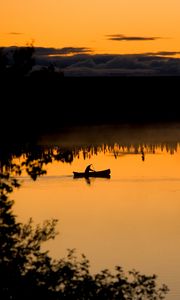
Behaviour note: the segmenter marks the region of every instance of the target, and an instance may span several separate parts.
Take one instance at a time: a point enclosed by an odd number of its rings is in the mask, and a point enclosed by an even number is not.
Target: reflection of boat
[[[87,174],[84,172],[73,172],[74,174],[74,178],[79,178],[86,177],[84,178],[95,177],[110,178],[110,171],[111,173],[110,169],[105,169],[107,170],[97,171],[90,172]]]

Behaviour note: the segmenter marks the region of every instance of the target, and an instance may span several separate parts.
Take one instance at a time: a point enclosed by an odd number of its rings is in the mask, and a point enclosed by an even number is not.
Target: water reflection
[[[84,160],[89,159],[101,153],[112,155],[116,158],[131,154],[140,155],[143,161],[145,154],[150,153],[149,149],[147,145],[132,145],[116,145],[105,145],[78,147],[68,149],[58,146],[34,146],[18,148],[5,148],[1,147],[0,160],[1,164],[0,183],[0,228],[1,235],[0,244],[1,248],[0,265],[1,284],[0,285],[0,295],[2,299],[14,299],[14,300],[38,298],[48,299],[105,299],[110,300],[115,299],[119,299],[123,300],[128,299],[155,299],[159,300],[164,298],[168,290],[166,285],[157,287],[156,282],[157,276],[144,275],[134,270],[125,275],[124,271],[120,266],[116,266],[114,274],[107,269],[105,269],[93,276],[90,272],[90,265],[84,254],[79,262],[73,251],[69,251],[66,258],[55,260],[51,258],[47,251],[41,251],[41,244],[46,241],[55,237],[55,227],[57,220],[45,222],[42,227],[38,226],[34,228],[31,220],[25,225],[18,222],[12,210],[13,202],[9,200],[9,196],[13,189],[19,186],[18,180],[13,177],[20,176],[24,170],[34,181],[40,176],[46,173],[46,166],[55,162],[60,162],[64,164],[71,164],[77,157],[80,160],[82,154]],[[89,178],[85,178],[88,185],[91,183]],[[51,193],[51,198],[55,197],[53,189],[53,194]],[[35,198],[36,204],[37,211],[37,198]],[[70,206],[68,211],[70,214]]]
[[[62,145],[56,146],[32,145],[29,147],[20,147],[20,145],[10,148],[2,146],[0,148],[0,172],[9,171],[16,168],[16,173],[20,175],[22,170],[26,170],[27,174],[34,180],[41,175],[46,174],[46,166],[51,163],[55,161],[59,161],[63,163],[71,164],[75,159],[91,160],[93,157],[103,153],[104,154],[112,156],[116,159],[120,158],[127,155],[139,155],[141,160],[144,162],[147,155],[161,153],[166,152],[172,155],[177,152],[177,149],[179,145],[179,142],[168,142],[164,143],[150,144],[152,143],[132,144],[126,143],[120,144],[104,144],[87,146],[79,146],[71,147],[67,148]]]

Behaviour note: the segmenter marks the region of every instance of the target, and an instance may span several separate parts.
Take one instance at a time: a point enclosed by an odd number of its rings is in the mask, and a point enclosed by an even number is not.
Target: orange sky
[[[1,0],[0,21],[0,46],[17,45],[24,45],[28,42],[34,41],[34,46],[57,47],[91,47],[95,52],[102,53],[135,53],[163,51],[180,51],[180,0],[153,0],[149,1],[141,0],[91,0],[91,1],[77,0]],[[111,41],[106,39],[108,34],[122,34],[126,36],[149,37],[161,37],[161,39],[149,41]]]

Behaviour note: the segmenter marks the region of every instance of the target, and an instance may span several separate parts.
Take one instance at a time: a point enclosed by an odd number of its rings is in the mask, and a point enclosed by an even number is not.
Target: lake
[[[167,284],[170,290],[165,299],[170,300],[180,300],[180,259],[179,255],[180,243],[180,124],[156,124],[158,125],[140,126],[127,125],[99,126],[70,128],[53,134],[42,136],[37,143],[45,150],[50,149],[55,152],[59,149],[72,152],[72,158],[69,163],[54,160],[45,167],[47,174],[34,181],[29,178],[25,172],[21,178],[22,187],[13,194],[15,201],[14,211],[20,221],[26,222],[31,216],[36,224],[46,219],[57,218],[59,235],[45,246],[55,259],[66,255],[66,249],[76,248],[78,254],[84,253],[90,261],[92,273],[97,272],[105,268],[113,269],[117,265],[122,266],[125,271],[135,269],[147,275],[157,274],[158,282]],[[83,171],[88,164],[92,164],[95,170],[111,168],[111,178],[76,179],[73,178],[73,171]]]

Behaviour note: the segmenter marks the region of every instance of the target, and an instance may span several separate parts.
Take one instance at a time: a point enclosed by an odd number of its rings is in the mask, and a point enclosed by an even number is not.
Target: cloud
[[[120,34],[116,34],[114,35],[107,35],[108,39],[108,40],[115,41],[153,41],[161,38],[159,37],[149,37],[133,36],[127,36]]]
[[[57,56],[53,57],[45,56],[41,56],[37,57],[36,61],[40,66],[47,65],[52,62],[55,66],[64,71],[65,76],[82,77],[100,77],[104,76],[108,77],[123,76],[180,76],[180,59],[171,57],[157,55],[157,53],[148,53],[123,55],[113,54],[89,54],[83,53],[81,54],[77,54],[70,56]],[[165,54],[165,50],[161,52]]]
[[[90,48],[82,47],[73,47],[55,48],[50,48],[40,47],[36,47],[35,50],[36,50],[36,54],[39,55],[49,56],[64,55],[82,53],[88,53],[92,51]]]
[[[172,56],[180,54],[180,51],[160,51],[158,52],[150,52],[145,54],[148,55],[152,55],[167,56]]]
[[[47,48],[35,47],[35,64],[34,70],[40,69],[43,67],[47,67],[52,64],[59,70],[63,71],[66,77],[93,77],[104,76],[108,77],[123,76],[180,76],[180,58],[172,56],[180,53],[180,52],[170,51],[153,52],[137,54],[100,54],[86,53],[87,48],[66,47],[57,49],[55,48]],[[3,51],[10,54],[18,47],[13,46],[4,48]],[[66,55],[70,53],[73,55]]]
[[[12,35],[20,35],[24,33],[19,32],[10,32],[7,34]]]
[[[60,67],[64,72],[65,76],[72,76],[77,77],[84,76],[88,77],[89,76],[128,76],[180,76],[180,59],[176,58],[162,57],[154,55],[139,54],[135,55],[100,55],[73,55],[70,60],[69,57],[62,57],[61,60],[54,60],[54,63]]]

